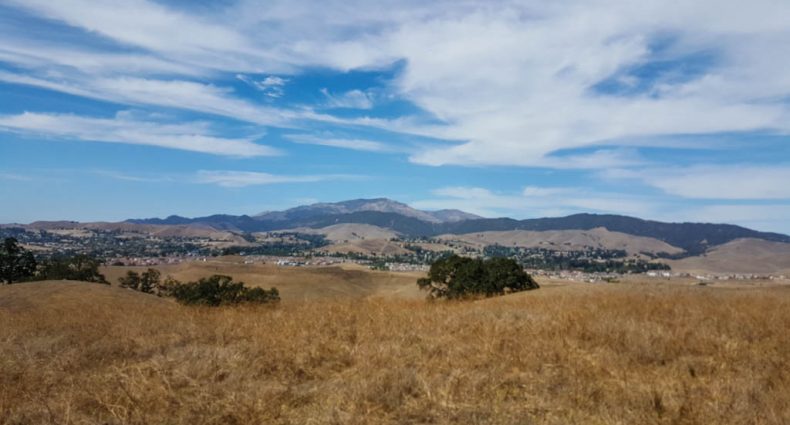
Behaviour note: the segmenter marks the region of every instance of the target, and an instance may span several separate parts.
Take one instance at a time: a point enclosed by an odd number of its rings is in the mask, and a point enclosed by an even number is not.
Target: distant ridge
[[[359,199],[335,203],[321,203],[293,208],[284,211],[263,213],[256,216],[215,215],[195,218],[172,216],[162,219],[155,218],[127,220],[134,224],[180,225],[199,224],[221,230],[244,232],[270,231],[297,228],[320,228],[343,223],[366,224],[385,228],[406,236],[434,236],[442,234],[461,234],[491,231],[529,230],[534,231],[563,230],[587,230],[602,228],[631,235],[654,238],[685,250],[685,255],[697,255],[706,252],[709,248],[742,238],[760,239],[773,242],[790,243],[790,236],[776,233],[761,232],[730,224],[692,223],[667,223],[617,215],[583,213],[565,217],[518,220],[507,218],[484,218],[458,210],[424,211],[415,209],[403,203],[383,198]]]
[[[301,206],[278,212],[267,212],[254,216],[259,220],[291,220],[332,215],[347,214],[368,211],[373,212],[394,213],[432,223],[452,222],[470,219],[478,219],[483,217],[457,210],[424,211],[415,209],[403,203],[384,198],[376,198],[372,199],[358,199],[334,203],[318,203],[305,206]]]

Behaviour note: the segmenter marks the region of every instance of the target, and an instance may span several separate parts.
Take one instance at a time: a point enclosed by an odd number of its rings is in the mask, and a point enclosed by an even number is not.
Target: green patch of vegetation
[[[489,296],[540,288],[536,281],[514,260],[500,257],[483,260],[454,255],[436,261],[432,264],[427,278],[420,278],[417,283],[420,288],[428,291],[431,297],[455,299],[470,296]]]
[[[71,257],[57,256],[43,261],[35,277],[35,280],[75,280],[89,282],[108,284],[104,276],[98,270],[101,261],[87,255],[81,254],[70,256]]]
[[[243,304],[241,303],[260,304],[280,301],[279,293],[277,289],[250,288],[245,286],[243,282],[233,282],[233,277],[221,275],[215,275],[192,282],[182,283],[170,277],[165,278],[162,282],[160,271],[150,268],[144,272],[128,271],[126,275],[118,280],[122,287],[146,293],[173,297],[182,304],[214,306]]]

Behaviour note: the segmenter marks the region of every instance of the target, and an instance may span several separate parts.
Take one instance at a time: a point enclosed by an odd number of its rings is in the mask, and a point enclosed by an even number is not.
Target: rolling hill
[[[613,232],[603,228],[597,228],[590,230],[561,230],[531,231],[523,230],[482,232],[457,235],[442,235],[438,238],[447,241],[458,241],[468,243],[480,247],[497,244],[502,246],[517,247],[574,250],[579,250],[587,248],[596,248],[612,250],[624,250],[630,254],[638,254],[643,252],[677,254],[683,253],[682,249],[653,238],[629,235],[621,232]]]
[[[685,258],[668,262],[673,270],[694,273],[703,273],[714,271],[721,273],[746,274],[790,274],[790,244],[769,241],[758,239],[742,238],[714,247],[703,255]]]

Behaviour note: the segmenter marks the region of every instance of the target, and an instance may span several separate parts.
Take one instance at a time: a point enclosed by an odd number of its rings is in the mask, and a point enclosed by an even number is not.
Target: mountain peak
[[[393,213],[431,223],[455,222],[473,218],[481,218],[475,215],[456,210],[424,211],[413,208],[404,203],[387,198],[362,198],[338,202],[323,202],[302,206],[295,207],[284,211],[262,213],[255,218],[262,220],[277,220],[300,219],[331,214],[347,214],[361,212],[370,212]]]

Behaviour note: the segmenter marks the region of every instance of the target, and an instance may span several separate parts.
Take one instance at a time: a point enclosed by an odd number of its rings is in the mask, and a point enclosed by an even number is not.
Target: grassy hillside
[[[226,274],[251,286],[258,286],[266,288],[277,287],[284,302],[346,298],[356,298],[377,295],[399,295],[403,297],[423,299],[425,295],[420,293],[415,283],[417,279],[424,275],[417,273],[400,273],[371,271],[365,267],[354,265],[348,265],[327,267],[280,267],[270,264],[241,264],[241,257],[226,257],[207,262],[191,262],[174,265],[155,266],[164,276],[169,275],[181,281],[196,281],[201,278],[215,274]],[[129,270],[142,271],[147,267],[106,267],[101,270],[110,282],[114,283]]]
[[[703,273],[708,272],[721,273],[790,274],[790,244],[745,238],[735,240],[712,249],[703,256],[692,257],[668,262],[674,270],[695,273]]]
[[[603,285],[549,287],[533,292],[474,302],[428,303],[417,300],[371,298],[287,303],[277,307],[239,308],[188,308],[153,297],[100,285],[55,282],[0,287],[0,423],[344,424],[415,423],[563,424],[574,423],[705,424],[790,423],[790,340],[790,291],[781,288],[740,290],[669,286]],[[42,297],[41,292],[60,295]]]

